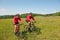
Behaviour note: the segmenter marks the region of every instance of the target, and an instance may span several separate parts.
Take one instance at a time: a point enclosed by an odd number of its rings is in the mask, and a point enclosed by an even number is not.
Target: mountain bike
[[[28,33],[35,32],[38,34],[40,33],[40,28],[39,28],[36,26],[35,25],[36,22],[31,22],[30,24],[30,28],[27,27],[27,25],[25,25],[25,31],[26,31],[30,32]]]
[[[18,27],[16,31],[18,32],[14,35],[16,36],[18,40],[23,40],[21,39],[27,40],[26,34],[27,35],[25,31],[20,31],[20,27],[19,29]],[[21,23],[20,25],[22,25]]]

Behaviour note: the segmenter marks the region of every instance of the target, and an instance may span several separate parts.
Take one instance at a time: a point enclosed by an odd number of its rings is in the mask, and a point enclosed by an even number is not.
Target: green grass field
[[[60,16],[55,16],[45,17],[39,16],[41,17],[35,17],[36,19],[36,24],[35,25],[41,29],[40,31],[42,32],[38,35],[34,35],[30,34],[26,37],[28,37],[27,40],[60,40]],[[18,40],[16,36],[15,37],[13,30],[14,32],[14,28],[13,21],[12,19],[0,19],[0,40]],[[23,26],[22,24],[21,27],[21,31],[25,30],[24,29],[24,26],[25,24],[26,25],[25,19],[23,17],[24,24]]]

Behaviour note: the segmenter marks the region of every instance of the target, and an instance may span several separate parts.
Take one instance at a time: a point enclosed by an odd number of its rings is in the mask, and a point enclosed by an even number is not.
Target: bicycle
[[[25,25],[25,31],[29,30],[28,31],[29,33],[34,32],[38,33],[37,34],[41,33],[40,30],[40,28],[36,27],[35,24],[37,22],[31,22],[30,24],[30,28],[27,27],[27,25]]]
[[[20,31],[19,29],[21,28],[18,28],[17,31],[17,33],[15,34],[18,40],[25,39],[23,40],[27,40],[26,34],[27,35],[25,31]],[[23,24],[18,24],[21,25]]]

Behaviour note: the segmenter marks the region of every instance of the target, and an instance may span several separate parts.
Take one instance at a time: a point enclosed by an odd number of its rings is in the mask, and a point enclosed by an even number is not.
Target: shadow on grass
[[[34,30],[30,32],[29,30],[29,32],[23,31],[17,34],[16,36],[18,40],[35,40],[36,36],[42,33],[40,28],[35,28]]]
[[[27,35],[25,31],[23,31],[18,33],[17,32],[16,36],[18,40],[27,40],[27,36],[26,38]]]

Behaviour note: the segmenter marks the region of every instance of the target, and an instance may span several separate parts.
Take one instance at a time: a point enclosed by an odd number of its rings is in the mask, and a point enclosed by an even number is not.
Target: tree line
[[[33,16],[60,16],[60,12],[56,12],[56,13],[47,14],[43,15],[43,14],[32,13]],[[13,18],[15,16],[13,15],[2,15],[4,16],[0,16],[0,19],[6,19]],[[22,14],[20,16],[21,18],[25,18],[27,15],[27,13]]]

